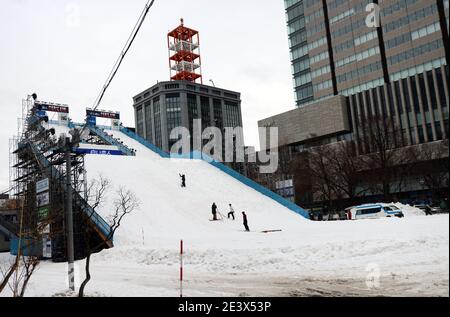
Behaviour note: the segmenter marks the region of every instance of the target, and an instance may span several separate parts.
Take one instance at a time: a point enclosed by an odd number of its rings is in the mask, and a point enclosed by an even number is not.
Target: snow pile
[[[393,206],[394,204],[397,208],[401,209],[405,216],[405,217],[420,216],[425,216],[425,213],[421,210],[419,208],[408,205],[407,205],[400,203],[394,203]]]

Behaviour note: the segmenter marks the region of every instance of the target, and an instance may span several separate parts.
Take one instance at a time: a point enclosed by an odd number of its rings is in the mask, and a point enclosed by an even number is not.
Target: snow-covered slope
[[[110,179],[114,185],[132,189],[141,202],[141,208],[127,218],[115,237],[116,244],[130,244],[141,243],[143,237],[157,237],[158,241],[177,240],[181,238],[200,241],[209,241],[216,244],[215,237],[228,241],[243,234],[241,211],[245,211],[248,215],[250,228],[254,231],[280,229],[298,232],[307,220],[276,202],[207,163],[199,160],[165,159],[118,131],[112,131],[113,135],[138,152],[136,157],[114,156],[87,156],[86,163],[89,177],[94,178],[101,174]],[[229,209],[228,204],[233,204],[236,214],[236,221],[210,222],[212,202],[217,204],[222,215],[226,218]],[[114,196],[112,191],[100,213],[105,216],[111,213]],[[187,179],[187,188],[181,188],[179,174],[185,174]]]

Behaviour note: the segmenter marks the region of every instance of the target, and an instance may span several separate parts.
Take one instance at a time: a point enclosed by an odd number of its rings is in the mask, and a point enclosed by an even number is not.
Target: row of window
[[[382,77],[359,85],[340,91],[341,95],[347,96],[359,93],[359,92],[363,91],[380,86],[384,85],[384,78]]]
[[[356,107],[356,99],[359,99],[360,105],[359,113],[364,115],[364,102],[372,113],[379,114],[386,118],[390,116],[393,120],[399,114],[398,122],[402,131],[402,144],[396,145],[407,145],[406,140],[410,139],[412,144],[423,143],[427,141],[439,140],[443,138],[443,127],[448,136],[448,102],[445,97],[444,86],[441,69],[436,69],[436,81],[434,81],[432,71],[420,74],[416,77],[412,77],[395,82],[387,87],[387,91],[388,95],[386,97],[384,89],[372,90],[351,97],[352,104]],[[439,93],[439,101],[442,107],[444,116],[442,117],[438,109],[435,88]],[[427,95],[426,85],[428,85],[430,93]],[[444,122],[444,128],[440,123]]]
[[[321,82],[314,85],[314,92],[316,92],[316,93],[322,90],[328,89],[333,87],[333,85],[332,80],[327,80],[322,82]]]
[[[323,30],[325,29],[325,24],[323,21],[313,26],[308,26],[307,30],[307,34],[308,38],[317,33],[319,33]]]
[[[366,25],[366,17],[363,17],[349,24],[348,24],[341,28],[332,32],[332,38],[335,39],[346,34],[354,31],[357,30]]]
[[[300,75],[301,76],[296,76],[294,79],[294,86],[297,87],[302,86],[306,84],[311,82],[311,75],[308,71],[308,73]]]
[[[331,72],[331,69],[330,65],[325,65],[327,66],[322,67],[311,72],[311,76],[312,78],[316,78],[323,75]]]
[[[309,58],[303,58],[305,59],[296,60],[292,65],[292,73],[295,74],[306,70],[310,68],[310,63]]]
[[[303,30],[300,31],[292,34],[291,35],[289,38],[289,42],[290,48],[291,48],[299,44],[306,42],[307,40],[306,32]]]
[[[396,55],[392,56],[387,59],[389,65],[394,65],[394,64],[402,62],[406,60],[412,59],[416,57],[433,51],[439,48],[443,47],[443,43],[440,39],[414,48],[410,50],[405,51]]]
[[[337,76],[337,82],[340,83],[350,80],[356,79],[365,75],[379,70],[382,69],[382,65],[381,61],[378,61],[378,62],[370,64],[343,74]]]
[[[326,44],[327,42],[327,38],[325,37],[323,37],[309,44],[308,45],[308,50],[310,51],[321,46]]]
[[[288,24],[288,34],[290,35],[296,32],[301,29],[305,28],[305,22],[304,17],[300,17],[300,19],[294,21]]]
[[[307,55],[308,53],[308,46],[306,45],[302,45],[304,46],[300,46],[291,51],[291,60],[294,60],[302,57]]]
[[[421,38],[433,33],[441,30],[439,22],[435,22],[437,23],[434,23],[414,31],[402,34],[394,38],[387,41],[386,42],[386,47],[388,48],[392,48],[403,44],[407,42]]]
[[[336,62],[336,67],[341,67],[348,64],[361,61],[375,55],[377,55],[380,53],[380,49],[378,45],[376,46],[371,48],[353,55],[347,57]]]
[[[304,14],[304,10],[303,5],[301,2],[300,4],[294,7],[292,7],[286,10],[286,17],[287,21],[290,21]]]
[[[440,24],[441,23],[438,22],[431,24],[412,32],[411,35],[412,40],[415,40],[424,37],[428,35],[436,32],[441,31]]]
[[[325,15],[324,14],[323,8],[319,8],[321,9],[315,11],[309,15],[305,16],[305,20],[306,24],[308,24],[316,19],[317,19],[321,17]]]
[[[377,32],[376,30],[364,34],[354,39],[351,39],[344,42],[334,47],[334,51],[337,53],[353,47],[356,47],[369,41],[373,39],[377,38]]]
[[[298,3],[304,1],[302,0],[284,0],[285,6],[286,10],[287,9]]]
[[[413,22],[420,20],[437,12],[437,7],[434,3],[432,5],[425,7],[399,19],[397,19],[383,26],[383,30],[387,33],[409,24],[413,24]]]
[[[443,65],[446,65],[446,61],[445,58],[442,58],[431,61],[418,65],[416,65],[410,68],[394,73],[393,72],[390,76],[391,81],[395,81],[399,79],[408,77],[413,76],[416,74],[421,73],[425,71],[428,71],[434,68],[437,68]]]
[[[300,105],[301,104],[304,103],[313,99],[313,88],[312,83],[311,83],[307,85],[296,89],[296,99]]]
[[[386,17],[387,16],[392,14],[398,11],[406,9],[407,7],[412,5],[416,3],[419,0],[398,0],[394,2],[396,3],[382,9],[381,12],[382,16]]]
[[[330,25],[337,22],[342,20],[356,13],[356,10],[353,8],[350,9],[330,19]]]
[[[326,59],[329,58],[329,53],[328,51],[324,51],[314,56],[310,57],[310,64],[313,64]]]

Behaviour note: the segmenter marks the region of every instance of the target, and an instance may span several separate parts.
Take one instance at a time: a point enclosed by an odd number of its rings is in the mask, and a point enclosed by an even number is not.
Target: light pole
[[[69,286],[70,290],[75,291],[74,274],[74,248],[73,225],[73,198],[71,178],[71,171],[72,167],[71,160],[71,151],[72,153],[71,143],[69,137],[66,137],[65,142],[66,169],[66,191],[67,195],[66,210],[66,216],[67,238],[67,249],[68,271]]]

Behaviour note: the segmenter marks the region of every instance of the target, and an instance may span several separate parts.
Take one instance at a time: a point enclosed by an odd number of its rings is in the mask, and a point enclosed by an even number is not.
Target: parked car
[[[423,211],[426,215],[431,215],[439,213],[443,212],[442,211],[440,207],[431,207],[433,206],[422,204],[424,205],[415,205],[414,207],[419,209]]]
[[[353,207],[347,209],[348,217],[350,220],[371,219],[375,219],[387,217],[394,217],[403,218],[404,216],[403,212],[395,206],[390,205],[381,203],[377,204],[369,204]]]

